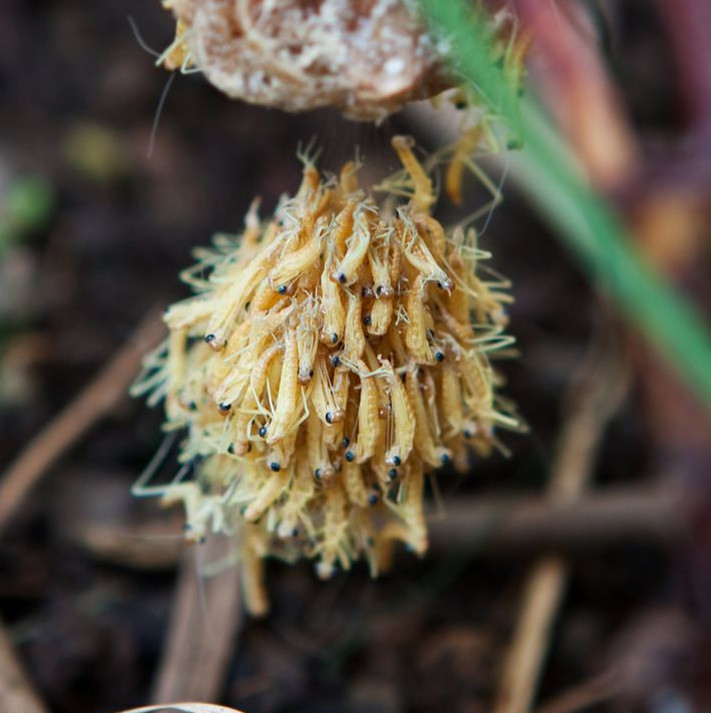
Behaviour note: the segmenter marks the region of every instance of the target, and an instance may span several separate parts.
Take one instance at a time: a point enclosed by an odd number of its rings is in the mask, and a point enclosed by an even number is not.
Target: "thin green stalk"
[[[568,248],[575,254],[591,278],[639,328],[676,369],[707,406],[711,410],[711,333],[698,311],[645,262],[644,258],[629,239],[619,219],[609,204],[587,186],[576,171],[569,149],[554,132],[549,122],[532,100],[519,100],[514,86],[507,82],[502,70],[493,62],[484,23],[478,13],[472,11],[470,0],[419,0],[436,34],[451,44],[456,63],[453,69],[476,88],[495,114],[521,134],[524,148],[513,157],[512,168],[525,192]]]

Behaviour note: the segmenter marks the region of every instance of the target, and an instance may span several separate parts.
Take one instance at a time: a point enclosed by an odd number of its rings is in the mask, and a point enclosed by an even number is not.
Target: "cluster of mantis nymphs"
[[[392,143],[404,167],[396,189],[380,204],[357,184],[357,165],[348,162],[338,176],[321,177],[311,158],[304,156],[303,182],[295,196],[282,198],[271,220],[259,221],[255,202],[240,237],[218,237],[213,248],[198,251],[198,264],[182,275],[196,295],[171,307],[165,317],[171,335],[149,359],[134,392],[149,393],[152,403],[165,399],[167,430],[179,432],[182,469],[175,481],[161,487],[138,482],[136,492],[162,494],[166,502],[182,502],[186,511],[188,536],[199,541],[208,530],[236,535],[249,607],[257,613],[267,606],[260,588],[262,560],[271,554],[290,560],[303,556],[315,558],[318,574],[325,577],[363,557],[374,574],[387,566],[394,541],[402,541],[417,554],[426,551],[428,538],[423,509],[425,477],[440,468],[467,470],[472,450],[486,456],[496,444],[495,427],[518,428],[513,407],[495,394],[496,380],[487,355],[511,343],[505,335],[507,284],[498,278],[483,279],[477,262],[486,255],[477,248],[474,229],[447,232],[429,213],[434,200],[431,180],[414,156],[409,139],[397,136]]]

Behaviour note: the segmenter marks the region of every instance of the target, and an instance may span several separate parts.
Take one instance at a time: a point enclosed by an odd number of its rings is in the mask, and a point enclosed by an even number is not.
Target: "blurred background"
[[[325,583],[317,580],[310,564],[268,563],[272,613],[259,622],[242,615],[238,587],[228,570],[201,584],[197,572],[215,557],[181,543],[182,514],[131,497],[129,488],[161,444],[161,413],[125,396],[142,348],[162,338],[155,313],[189,292],[176,276],[215,232],[238,232],[252,197],[262,195],[264,215],[300,181],[296,147],[316,137],[322,168],[335,170],[358,149],[365,160],[364,179],[378,180],[397,167],[388,142],[394,133],[412,133],[425,150],[436,149],[453,124],[415,108],[375,126],[348,122],[332,111],[292,115],[230,101],[196,74],[171,76],[152,57],[173,41],[174,22],[155,0],[3,0],[0,19],[0,451],[4,476],[0,483],[0,668],[27,673],[16,700],[9,672],[0,682],[0,708],[11,713],[115,711],[193,692],[251,713],[299,711],[517,713],[505,696],[511,671],[534,667],[528,685],[538,711],[644,711],[678,713],[711,708],[711,504],[708,413],[587,278],[579,264],[530,207],[525,184],[503,181],[504,202],[487,223],[480,243],[494,254],[490,265],[513,281],[511,325],[521,356],[498,365],[531,433],[500,436],[511,454],[475,463],[468,478],[444,472],[432,497],[432,548],[422,561],[402,551],[389,574],[373,582],[362,565]],[[711,67],[707,0],[542,3],[520,0],[521,17],[541,36],[530,52],[531,76],[593,183],[616,205],[646,258],[705,310],[709,307],[709,217],[711,202]],[[466,183],[466,212],[477,210],[490,196],[473,177]],[[545,611],[525,630],[523,611],[541,600]],[[565,10],[560,31],[550,32],[549,17]],[[497,183],[507,158],[486,168]],[[540,651],[520,661],[522,640]],[[194,689],[184,679],[195,666],[200,674]],[[443,223],[462,216],[443,204]],[[207,639],[219,651],[199,658]]]

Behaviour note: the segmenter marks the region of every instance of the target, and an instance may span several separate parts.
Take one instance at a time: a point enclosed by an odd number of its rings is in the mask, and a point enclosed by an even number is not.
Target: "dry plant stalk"
[[[155,675],[151,699],[156,702],[165,704],[183,700],[217,700],[224,685],[227,670],[240,634],[242,615],[240,600],[240,567],[228,568],[203,582],[194,557],[183,557],[177,581],[168,630],[158,669]],[[217,559],[229,550],[230,544],[224,537],[210,537],[205,546],[207,558]]]
[[[335,107],[349,118],[361,120],[379,120],[402,108],[407,101],[433,97],[452,84],[444,65],[448,58],[448,42],[434,40],[423,25],[415,1],[408,0],[163,0],[164,7],[173,11],[177,21],[175,40],[158,59],[170,69],[199,69],[212,84],[232,98],[291,111],[302,111],[322,107]],[[507,3],[496,0],[488,3],[492,36],[495,40],[497,57],[506,54],[516,34],[516,20]]]
[[[0,621],[0,709],[5,713],[47,713],[47,708],[34,690],[17,656],[7,631],[2,621]]]
[[[181,445],[181,462],[194,465],[195,479],[146,488],[140,481],[136,492],[162,495],[166,503],[183,502],[189,537],[199,542],[208,528],[237,536],[249,609],[262,611],[261,562],[269,554],[292,560],[302,556],[315,558],[322,578],[364,556],[374,575],[388,565],[393,541],[401,540],[419,555],[427,549],[427,531],[423,511],[424,474],[451,461],[461,470],[467,469],[469,447],[486,456],[496,443],[494,427],[518,428],[520,424],[510,405],[497,396],[488,353],[512,342],[504,333],[508,285],[500,280],[487,282],[477,275],[478,260],[487,255],[477,249],[475,231],[456,230],[449,236],[429,212],[434,200],[431,181],[413,154],[410,140],[398,136],[392,141],[405,169],[382,187],[411,199],[406,203],[391,195],[383,208],[357,184],[357,166],[348,162],[337,177],[321,177],[310,158],[303,155],[305,177],[295,197],[283,197],[271,221],[260,222],[254,202],[241,237],[217,237],[214,250],[199,250],[199,263],[182,277],[199,294],[168,309],[165,319],[171,333],[165,344],[145,361],[145,372],[133,389],[134,394],[150,393],[151,405],[165,399],[168,431],[187,430]]]

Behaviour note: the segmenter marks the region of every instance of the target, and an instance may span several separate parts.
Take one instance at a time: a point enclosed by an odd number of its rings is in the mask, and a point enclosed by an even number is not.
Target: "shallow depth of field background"
[[[147,313],[188,294],[176,274],[191,263],[190,251],[218,231],[237,232],[253,196],[263,196],[263,215],[300,181],[296,147],[316,137],[322,167],[335,170],[358,149],[365,160],[364,180],[376,180],[397,167],[387,142],[394,133],[413,133],[426,151],[436,144],[433,132],[405,114],[375,126],[349,123],[330,111],[293,116],[229,101],[197,75],[175,77],[151,142],[155,111],[168,76],[140,46],[128,22],[131,15],[145,43],[160,51],[172,40],[173,22],[156,1],[3,0],[0,19],[0,453],[2,469],[107,363]],[[161,412],[126,398],[50,467],[0,537],[0,618],[39,695],[54,713],[114,711],[147,703],[163,650],[180,562],[201,566],[200,548],[182,548],[180,537],[181,513],[131,499],[130,486],[161,443]],[[294,566],[271,561],[267,571],[273,611],[265,621],[243,619],[220,701],[251,713],[445,711],[471,713],[489,710],[532,555],[524,539],[500,549],[480,542],[454,549],[440,543],[421,561],[402,551],[389,575],[373,582],[362,565],[323,584],[307,561]],[[626,397],[608,426],[595,467],[595,487],[656,488],[660,478],[680,483],[699,495],[682,540],[663,547],[660,537],[642,536],[578,546],[571,551],[571,580],[554,631],[540,689],[541,701],[607,671],[619,673],[615,697],[590,710],[668,713],[699,709],[708,695],[709,557],[707,509],[709,449],[697,444],[693,453],[665,448],[638,373],[651,366],[637,356]],[[507,388],[532,428],[529,435],[501,434],[513,455],[476,463],[468,478],[445,473],[439,480],[443,508],[462,497],[541,493],[550,472],[570,381],[602,323],[619,350],[646,350],[617,323],[614,308],[600,300],[575,262],[528,207],[521,194],[507,182],[503,206],[497,208],[482,239],[496,269],[513,280],[512,326],[522,357],[500,364]],[[667,36],[653,3],[629,0],[614,4],[610,61],[642,147],[663,163],[672,140],[679,142],[683,114]],[[697,298],[709,302],[707,240],[687,281]],[[488,200],[486,192],[470,180],[465,199],[471,212]],[[104,524],[120,535],[107,547],[95,533]],[[708,202],[698,215],[700,235],[709,236]],[[699,176],[681,171],[676,179],[682,193]],[[207,609],[204,626],[220,628]],[[440,216],[462,216],[443,206]],[[670,395],[669,408],[684,408]]]

